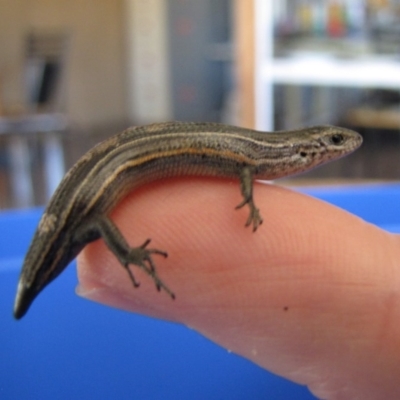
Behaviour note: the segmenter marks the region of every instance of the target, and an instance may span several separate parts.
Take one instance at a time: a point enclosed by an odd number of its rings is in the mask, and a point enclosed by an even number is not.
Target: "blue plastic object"
[[[38,221],[42,210],[37,209],[29,211],[3,212],[0,217],[0,399],[7,399],[185,399],[261,399],[280,400],[289,399],[310,400],[314,398],[305,387],[294,384],[267,372],[240,357],[230,353],[183,326],[127,313],[95,304],[81,299],[74,295],[76,280],[74,268],[70,268],[38,297],[33,308],[23,320],[16,322],[12,317],[12,308],[17,280],[23,257]],[[394,232],[400,232],[400,185],[384,185],[355,188],[351,187],[328,189],[308,189],[302,191],[344,208],[367,220]]]

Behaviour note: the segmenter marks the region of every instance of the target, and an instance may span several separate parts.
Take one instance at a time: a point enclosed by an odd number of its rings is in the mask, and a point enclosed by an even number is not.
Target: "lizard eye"
[[[332,144],[337,145],[338,145],[342,144],[344,140],[344,136],[341,134],[333,134],[330,139]]]

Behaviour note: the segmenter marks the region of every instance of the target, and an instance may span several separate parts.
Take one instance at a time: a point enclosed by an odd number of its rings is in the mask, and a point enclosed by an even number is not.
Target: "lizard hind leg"
[[[169,255],[165,252],[157,249],[148,249],[147,246],[150,242],[150,239],[147,239],[141,246],[134,248],[129,248],[129,253],[126,258],[127,262],[123,264],[129,275],[134,286],[137,287],[138,283],[135,279],[129,265],[136,265],[147,273],[153,280],[155,284],[158,291],[162,289],[173,299],[175,299],[175,295],[163,282],[159,277],[156,271],[155,265],[153,261],[152,254],[160,255],[166,258]]]
[[[175,299],[175,295],[163,282],[157,274],[155,265],[153,261],[152,255],[156,254],[167,258],[167,253],[158,249],[146,248],[150,242],[149,238],[141,245],[137,247],[130,247],[116,225],[107,216],[101,216],[96,219],[95,226],[99,234],[103,239],[108,247],[120,262],[127,272],[134,287],[138,287],[140,284],[136,279],[129,265],[134,265],[148,274],[154,282],[158,291],[163,290],[173,299]]]

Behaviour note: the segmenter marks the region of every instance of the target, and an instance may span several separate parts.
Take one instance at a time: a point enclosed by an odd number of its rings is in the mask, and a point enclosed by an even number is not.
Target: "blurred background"
[[[400,176],[399,152],[400,148],[400,0],[227,0],[0,0],[0,208],[17,208],[45,204],[65,172],[79,157],[96,143],[129,126],[168,120],[216,121],[267,130],[291,129],[316,124],[336,124],[361,131],[365,140],[364,146],[352,156],[314,171],[298,179],[316,182],[340,182],[350,180],[394,180]]]

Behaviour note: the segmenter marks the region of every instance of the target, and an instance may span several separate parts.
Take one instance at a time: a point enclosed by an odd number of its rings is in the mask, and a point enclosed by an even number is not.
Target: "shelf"
[[[261,130],[274,130],[275,113],[274,108],[274,85],[278,84],[287,85],[333,87],[400,90],[400,59],[394,54],[385,55],[364,51],[360,51],[359,44],[354,48],[354,58],[337,56],[338,44],[322,46],[317,42],[319,53],[308,46],[303,46],[286,58],[274,58],[274,49],[276,41],[274,34],[274,16],[281,12],[283,7],[277,8],[278,3],[271,0],[254,0],[255,8],[255,58],[254,79],[256,127]],[[353,55],[353,50],[346,49],[346,54]],[[321,90],[322,101],[326,98]],[[285,5],[290,2],[278,2]],[[291,48],[285,48],[288,53]]]
[[[313,85],[340,86],[347,87],[392,88],[400,88],[400,62],[388,59],[384,59],[344,60],[331,58],[313,57],[304,57],[293,59],[273,59],[272,62],[265,62],[261,71],[263,79],[276,84]]]

